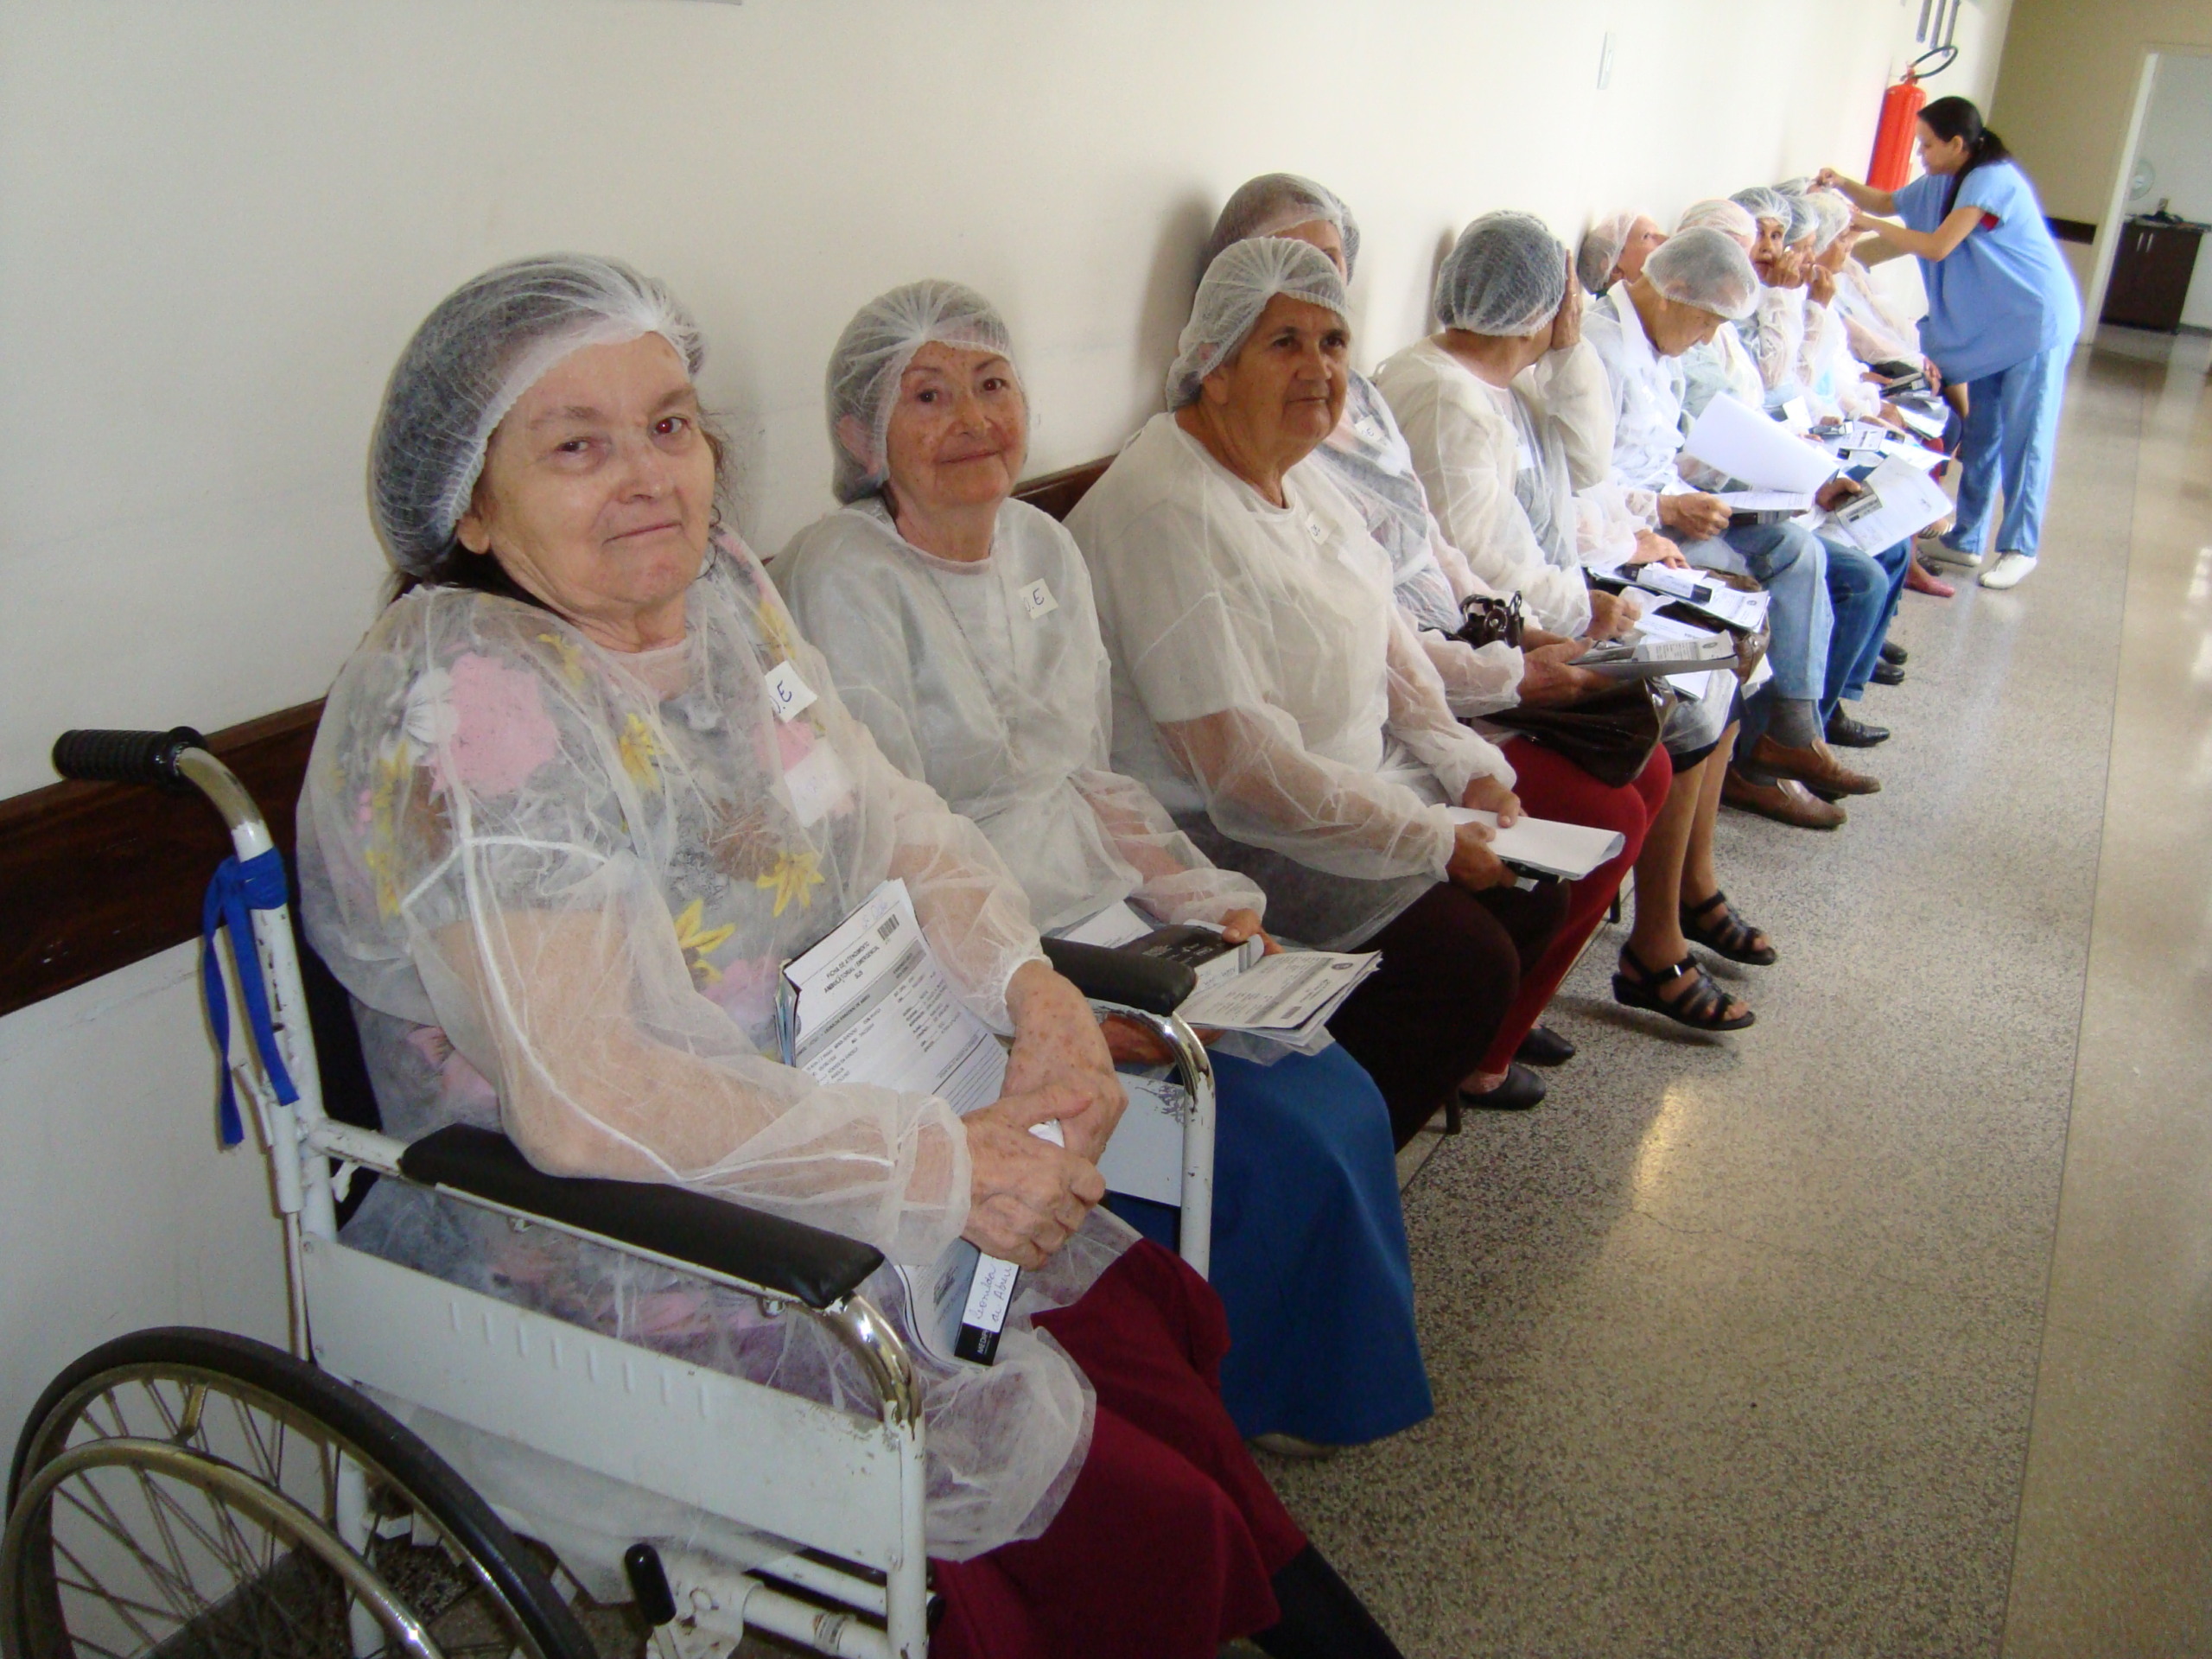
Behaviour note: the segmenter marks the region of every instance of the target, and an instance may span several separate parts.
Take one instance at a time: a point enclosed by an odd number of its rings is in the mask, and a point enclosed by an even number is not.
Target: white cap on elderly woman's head
[[[1231,194],[1220,211],[1204,251],[1204,264],[1209,269],[1223,251],[1236,241],[1276,236],[1300,225],[1325,220],[1335,226],[1343,242],[1346,277],[1355,270],[1360,239],[1357,222],[1347,206],[1333,192],[1309,179],[1286,173],[1272,173],[1249,180]]]
[[[1567,289],[1567,250],[1540,219],[1525,213],[1501,210],[1484,215],[1469,224],[1444,260],[1434,287],[1433,305],[1440,321],[1447,327],[1486,335],[1527,335],[1538,330],[1559,308]]]
[[[889,425],[902,376],[922,346],[934,341],[963,349],[988,351],[1013,361],[1010,334],[996,309],[977,291],[955,282],[931,279],[901,285],[866,303],[848,324],[833,349],[825,379],[825,397],[833,459],[833,490],[841,502],[855,502],[878,492],[886,481]],[[868,455],[855,454],[840,431],[848,418],[868,434]]]
[[[1213,259],[1200,283],[1189,320],[1178,340],[1178,354],[1166,374],[1167,406],[1177,410],[1197,401],[1204,378],[1236,353],[1274,296],[1282,294],[1328,309],[1349,321],[1344,285],[1333,260],[1310,244],[1289,238],[1270,237],[1235,241]]]
[[[1675,228],[1677,232],[1700,227],[1716,230],[1737,238],[1747,246],[1758,241],[1758,229],[1756,217],[1738,201],[1726,199],[1710,199],[1693,204],[1682,213]]]
[[[1784,227],[1785,233],[1793,219],[1789,206],[1778,192],[1764,187],[1750,187],[1735,193],[1730,199],[1751,214],[1754,219],[1764,219],[1775,220]]]
[[[449,550],[481,470],[491,435],[514,404],[557,363],[579,349],[657,334],[668,340],[695,378],[703,362],[704,346],[692,318],[664,285],[614,260],[588,255],[554,255],[519,260],[489,270],[447,296],[419,327],[391,375],[372,440],[371,508],[392,563],[403,571],[425,575]]]
[[[1849,228],[1852,219],[1851,206],[1839,194],[1832,191],[1816,191],[1806,198],[1816,219],[1815,251],[1823,253]]]
[[[1755,310],[1762,288],[1757,273],[1739,241],[1719,230],[1700,226],[1678,232],[1653,251],[1645,263],[1642,276],[1665,298],[1730,320],[1741,320]]]
[[[1592,224],[1581,240],[1576,256],[1576,273],[1584,289],[1593,296],[1602,294],[1609,285],[1611,275],[1636,220],[1643,216],[1637,209],[1624,209],[1602,216]]]

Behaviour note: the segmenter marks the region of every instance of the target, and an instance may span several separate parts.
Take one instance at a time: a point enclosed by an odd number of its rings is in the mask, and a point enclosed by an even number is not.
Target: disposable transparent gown
[[[680,1185],[861,1239],[902,1263],[930,1263],[966,1224],[971,1173],[963,1134],[944,1101],[861,1085],[824,1086],[775,1060],[774,985],[782,963],[815,943],[885,878],[904,879],[933,949],[966,1004],[1003,1033],[1007,981],[1039,950],[1023,894],[979,831],[891,766],[851,715],[751,553],[725,539],[687,595],[686,639],[646,654],[608,653],[542,608],[455,588],[421,588],[387,608],[340,674],[321,722],[302,805],[300,862],[308,935],[353,997],[387,1131],[409,1141],[453,1122],[501,1127],[542,1169]],[[448,1280],[873,1418],[872,1393],[836,1338],[802,1317],[763,1318],[748,1301],[665,1270],[384,1181],[348,1226],[347,1242]],[[1025,1274],[999,1362],[988,1370],[933,1359],[915,1344],[929,1424],[927,1534],[931,1553],[957,1560],[1043,1530],[1065,1495],[1089,1444],[1092,1396],[1074,1365],[1028,1323],[1032,1313],[1076,1300],[1128,1243],[1128,1230],[1098,1212],[1044,1270]],[[786,664],[816,699],[786,722],[773,716],[763,677]],[[887,1268],[863,1287],[902,1331],[912,1332],[897,1277]]]
[[[1685,383],[1680,359],[1662,358],[1652,346],[1632,303],[1618,289],[1593,303],[1584,319],[1585,339],[1603,365],[1614,399],[1614,444],[1611,476],[1625,490],[1663,493],[1681,492],[1684,485],[1676,466],[1684,435],[1680,424]]]
[[[1526,451],[1532,472],[1541,464],[1529,412],[1510,391],[1491,386],[1432,340],[1425,340],[1394,355],[1377,368],[1376,379],[1402,429],[1433,509],[1446,538],[1461,551],[1478,578],[1500,592],[1518,592],[1540,626],[1569,637],[1583,633],[1590,620],[1589,593],[1577,562],[1571,569],[1554,559],[1537,537],[1514,485]]]
[[[1370,936],[1442,877],[1453,845],[1446,810],[1478,774],[1510,782],[1513,770],[1497,749],[1454,721],[1440,680],[1392,596],[1388,561],[1357,511],[1310,457],[1284,475],[1285,506],[1277,508],[1217,462],[1166,414],[1147,422],[1068,521],[1090,569],[1104,641],[1113,664],[1115,768],[1144,782],[1213,861],[1250,874],[1270,896],[1269,924],[1294,940],[1338,949]]]
[[[1461,625],[1463,601],[1471,595],[1502,596],[1476,578],[1463,556],[1446,541],[1430,509],[1408,447],[1387,403],[1371,382],[1354,371],[1351,375],[1344,411],[1338,424],[1313,456],[1361,512],[1370,534],[1390,556],[1396,601],[1419,632],[1420,642],[1444,683],[1452,711],[1463,718],[1493,713],[1516,703],[1523,667],[1521,651],[1497,640],[1478,649],[1451,637]]]
[[[1769,406],[1778,408],[1784,401],[1804,395],[1806,388],[1800,372],[1806,328],[1805,289],[1770,286],[1763,288],[1751,315],[1738,325],[1744,341],[1760,372]]]
[[[990,556],[971,563],[939,559],[906,543],[878,498],[830,514],[798,534],[772,569],[805,634],[827,657],[849,708],[871,728],[887,760],[929,785],[984,832],[1026,889],[1040,927],[1063,928],[1127,898],[1164,922],[1218,921],[1232,909],[1264,912],[1266,898],[1249,879],[1206,861],[1143,785],[1110,770],[1111,681],[1086,569],[1071,536],[1046,513],[1011,499],[1000,507]]]
[[[1680,428],[1684,437],[1715,397],[1726,395],[1755,410],[1763,409],[1765,393],[1759,372],[1732,323],[1724,323],[1711,341],[1691,346],[1679,359],[1684,380]],[[1695,489],[1716,492],[1743,487],[1739,481],[1685,454],[1678,464],[1684,480]]]
[[[1863,368],[1850,352],[1840,312],[1840,285],[1837,300],[1825,305],[1808,300],[1805,307],[1806,334],[1800,360],[1800,374],[1817,407],[1826,413],[1837,413],[1855,418],[1870,419],[1878,413],[1882,400],[1878,389],[1863,378]]]
[[[1845,325],[1847,347],[1857,359],[1868,364],[1897,361],[1916,365],[1923,357],[1916,323],[1906,309],[1880,292],[1868,267],[1854,257],[1847,259],[1838,275],[1835,306]]]

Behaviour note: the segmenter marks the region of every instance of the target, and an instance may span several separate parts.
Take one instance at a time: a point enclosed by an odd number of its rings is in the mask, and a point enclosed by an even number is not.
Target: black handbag
[[[1675,700],[1673,692],[1658,681],[1633,681],[1606,690],[1572,704],[1552,707],[1516,707],[1484,716],[1484,722],[1526,738],[1565,757],[1606,787],[1624,787],[1640,774],[1660,742],[1662,728]]]
[[[1462,602],[1463,623],[1452,637],[1478,650],[1490,644],[1503,643],[1516,650],[1521,646],[1526,625],[1526,614],[1522,597],[1517,591],[1503,598],[1473,594]]]

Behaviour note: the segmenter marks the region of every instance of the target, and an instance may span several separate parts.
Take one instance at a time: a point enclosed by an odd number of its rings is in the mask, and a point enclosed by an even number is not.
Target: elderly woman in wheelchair
[[[423,324],[393,373],[373,442],[372,500],[402,589],[341,672],[327,705],[301,809],[301,879],[308,935],[353,999],[386,1131],[410,1141],[454,1122],[501,1128],[539,1170],[683,1187],[865,1242],[890,1262],[861,1287],[912,1349],[927,1430],[926,1538],[945,1612],[932,1644],[939,1653],[1207,1655],[1240,1634],[1279,1654],[1394,1651],[1300,1533],[1244,1451],[1212,1382],[1226,1340],[1219,1303],[1197,1274],[1102,1211],[1097,1159],[1124,1105],[1107,1047],[1081,995],[1046,963],[1021,890],[979,830],[885,760],[750,552],[716,521],[721,448],[693,386],[702,349],[690,320],[663,287],[609,261],[564,257],[502,266],[458,289]],[[355,1249],[709,1367],[832,1402],[867,1398],[868,1377],[834,1333],[661,1266],[390,1180],[373,1190],[344,1235]],[[939,1098],[814,1078],[779,1058],[781,969],[894,876],[961,1001],[1013,1041],[1001,1097],[960,1118]],[[909,1285],[959,1237],[1023,1268],[995,1365],[969,1365],[925,1339]]]

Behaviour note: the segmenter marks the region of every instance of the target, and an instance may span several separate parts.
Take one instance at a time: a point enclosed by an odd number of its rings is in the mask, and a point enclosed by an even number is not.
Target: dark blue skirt
[[[1292,1055],[1271,1066],[1216,1055],[1217,1113],[1211,1281],[1225,1306],[1232,1343],[1221,1375],[1224,1401],[1243,1435],[1281,1433],[1335,1446],[1361,1443],[1395,1433],[1432,1414],[1433,1402],[1415,1333],[1411,1280],[1388,1109],[1369,1075],[1339,1045],[1313,1057]],[[1177,1249],[1176,1208],[1116,1194],[1107,1206],[1158,1243]]]

